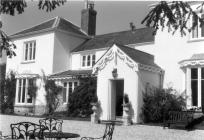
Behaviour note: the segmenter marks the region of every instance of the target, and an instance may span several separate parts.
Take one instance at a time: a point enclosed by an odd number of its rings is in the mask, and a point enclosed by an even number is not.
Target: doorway
[[[120,80],[110,80],[109,87],[109,106],[110,104],[109,109],[109,119],[114,120],[116,119],[116,116],[119,117],[123,115],[123,108],[122,104],[123,104],[124,86],[124,80],[122,79],[118,79]]]

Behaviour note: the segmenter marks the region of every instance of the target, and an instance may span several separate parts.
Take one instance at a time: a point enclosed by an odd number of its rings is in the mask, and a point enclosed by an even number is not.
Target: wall
[[[77,37],[67,34],[60,32],[56,32],[55,36],[54,47],[55,45],[54,50],[53,67],[53,73],[54,73],[71,69],[71,54],[70,56],[71,50],[72,50],[82,43],[85,39]],[[76,59],[75,61],[77,61]]]
[[[71,69],[74,70],[82,69],[81,68],[81,62],[82,64],[81,60],[82,61],[81,57],[83,54],[87,54],[91,53],[89,54],[95,53],[96,57],[96,61],[97,63],[98,59],[100,59],[102,55],[106,52],[107,48],[106,49],[94,50],[89,51],[89,50],[81,52],[73,52],[72,55],[72,62],[71,67],[72,65]]]
[[[164,32],[160,31],[159,30],[155,37],[155,41],[153,44],[141,46],[135,46],[135,48],[146,52],[154,55],[155,57],[155,63],[159,65],[161,68],[165,70],[164,83],[164,87],[167,87],[172,86],[178,90],[179,92],[183,92],[185,88],[184,72],[181,70],[179,64],[178,64],[181,60],[188,59],[194,54],[200,53],[204,53],[204,40],[190,41],[188,40],[189,36],[188,35],[183,37],[180,36],[179,31],[178,33],[173,35],[166,30],[162,31]]]
[[[45,33],[33,36],[30,36],[13,40],[15,45],[17,46],[17,49],[15,50],[16,54],[16,56],[12,58],[8,58],[7,61],[7,65],[6,72],[8,72],[11,70],[13,70],[17,72],[17,74],[26,74],[24,73],[31,74],[38,74],[42,77],[42,70],[44,71],[45,75],[52,74],[53,62],[54,39],[54,33],[52,32],[48,32],[50,33]],[[14,109],[16,113],[23,114],[30,112],[34,109],[34,113],[37,115],[42,115],[45,111],[45,105],[46,103],[45,98],[46,92],[45,94],[44,83],[43,81],[40,77],[36,82],[38,88],[37,90],[37,94],[35,102],[35,108],[31,109],[29,106],[21,105],[16,104],[16,107]],[[35,61],[31,63],[22,63],[23,61],[23,50],[24,42],[28,41],[32,41],[33,40],[37,41],[36,42],[36,50]]]
[[[14,44],[16,44],[17,48],[15,51],[17,56],[12,58],[8,58],[7,61],[7,65],[6,72],[13,70],[18,72],[18,74],[25,73],[41,74],[42,73],[41,70],[43,70],[44,71],[46,75],[52,73],[53,63],[53,59],[54,41],[54,33],[52,32],[48,33],[46,33],[34,36],[30,36],[23,38],[19,38],[14,40]],[[31,63],[22,63],[23,57],[23,46],[24,42],[28,41],[32,41],[30,40],[36,40],[36,51],[35,62]]]

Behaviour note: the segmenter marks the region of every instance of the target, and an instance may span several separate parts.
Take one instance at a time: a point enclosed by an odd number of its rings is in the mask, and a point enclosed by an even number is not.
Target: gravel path
[[[113,135],[113,140],[204,140],[204,130],[197,130],[190,131],[175,129],[164,129],[160,126],[136,125],[137,124],[130,126],[116,126]],[[80,134],[81,137],[85,136],[89,136],[96,137],[101,136],[104,132],[105,125],[101,124],[93,124],[87,121],[82,121],[64,120],[63,125],[63,131],[68,132],[70,132]],[[6,115],[0,115],[0,129],[3,133],[3,135],[7,135],[10,134],[10,124],[22,121],[28,121],[36,123],[38,123],[39,118],[29,117],[14,116]],[[73,140],[80,140],[80,138],[77,138]]]

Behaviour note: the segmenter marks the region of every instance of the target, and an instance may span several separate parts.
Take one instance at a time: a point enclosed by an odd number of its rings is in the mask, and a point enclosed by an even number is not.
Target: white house
[[[60,82],[64,88],[62,95],[62,103],[58,111],[65,108],[68,101],[68,96],[80,82],[77,78],[79,76],[93,75],[97,77],[97,95],[102,109],[100,118],[103,120],[114,119],[118,116],[121,116],[123,111],[120,106],[123,102],[122,95],[127,94],[130,100],[132,107],[132,120],[137,123],[141,121],[139,117],[142,105],[142,94],[145,90],[146,85],[150,85],[156,87],[163,87],[171,86],[176,89],[181,93],[188,95],[187,102],[187,107],[196,106],[204,108],[204,31],[204,27],[197,27],[194,32],[181,38],[179,33],[173,36],[166,31],[159,31],[156,36],[153,36],[153,29],[149,28],[144,28],[101,35],[95,35],[96,17],[96,12],[92,5],[88,5],[82,12],[81,28],[62,18],[57,17],[35,26],[17,33],[12,36],[14,42],[17,46],[16,55],[18,56],[13,59],[8,59],[6,71],[13,70],[18,71],[17,79],[15,109],[15,113],[22,113],[32,111],[36,114],[41,114],[45,112],[45,93],[42,80],[42,71],[51,79]],[[29,85],[34,79],[38,87],[37,96],[35,100],[29,95],[28,90]]]

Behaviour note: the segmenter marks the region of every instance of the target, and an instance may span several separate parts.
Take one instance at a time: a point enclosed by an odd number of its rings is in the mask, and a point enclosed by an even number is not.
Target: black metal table
[[[64,132],[43,132],[43,136],[46,138],[51,138],[60,139],[64,138],[62,139],[76,138],[81,136],[79,134]],[[38,136],[40,134],[37,133],[34,135]]]

